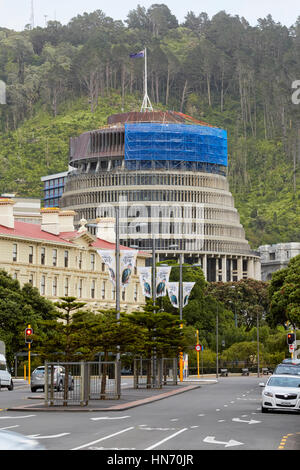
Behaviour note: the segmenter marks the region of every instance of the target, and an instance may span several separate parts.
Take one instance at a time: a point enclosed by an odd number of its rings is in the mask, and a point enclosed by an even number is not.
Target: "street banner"
[[[183,282],[183,307],[185,307],[188,303],[189,297],[192,290],[195,284],[195,282]]]
[[[121,283],[121,287],[124,288],[128,285],[136,263],[136,259],[138,251],[136,250],[121,250],[120,255],[120,261]]]
[[[151,289],[152,281],[152,271],[151,267],[140,267],[138,270],[139,274],[140,282],[144,296],[149,297],[153,296],[152,295],[152,287]]]
[[[169,282],[167,286],[167,287],[169,298],[173,307],[178,308],[179,308],[179,283],[177,282]]]
[[[97,250],[97,252],[101,257],[103,262],[108,268],[110,276],[110,280],[115,287],[116,283],[116,267],[115,254],[115,250]]]
[[[169,281],[170,271],[171,273],[171,267],[164,267],[160,266],[156,268],[156,297],[162,297],[166,295],[167,295],[166,289]]]

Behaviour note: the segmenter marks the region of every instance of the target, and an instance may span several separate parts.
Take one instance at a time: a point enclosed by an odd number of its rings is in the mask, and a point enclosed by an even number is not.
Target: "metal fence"
[[[163,385],[177,385],[178,381],[178,362],[177,358],[163,358],[162,361],[162,381]]]
[[[134,389],[143,388],[162,388],[163,385],[177,385],[177,358],[162,358],[158,359],[154,357],[150,359],[145,359],[141,357],[134,359]]]
[[[91,362],[45,363],[45,370],[48,370],[48,374],[45,374],[45,406],[65,406],[74,405],[87,406],[90,400],[119,399],[121,394],[120,377],[120,363],[116,361],[114,362]],[[58,367],[64,367],[64,379],[59,386],[56,378],[56,371]],[[65,377],[69,377],[68,381]]]

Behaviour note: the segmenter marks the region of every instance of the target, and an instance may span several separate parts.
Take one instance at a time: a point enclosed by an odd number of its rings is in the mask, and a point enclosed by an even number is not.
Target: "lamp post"
[[[217,306],[216,323],[216,378],[218,378],[219,361],[218,354],[218,336],[219,336],[218,332],[219,314],[219,309],[218,304],[217,302]]]

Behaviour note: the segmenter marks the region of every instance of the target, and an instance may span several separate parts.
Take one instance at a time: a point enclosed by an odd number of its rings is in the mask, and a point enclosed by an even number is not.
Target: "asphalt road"
[[[214,450],[271,450],[300,450],[300,416],[291,412],[277,412],[262,414],[260,410],[260,400],[262,388],[258,384],[267,378],[249,377],[220,377],[218,383],[203,384],[200,388],[162,400],[120,412],[68,412],[54,411],[26,412],[8,411],[7,408],[28,403],[29,387],[16,384],[14,392],[0,391],[0,428],[14,431],[38,440],[49,450],[89,450],[126,451],[131,452],[145,450],[153,452],[167,450],[185,451]]]

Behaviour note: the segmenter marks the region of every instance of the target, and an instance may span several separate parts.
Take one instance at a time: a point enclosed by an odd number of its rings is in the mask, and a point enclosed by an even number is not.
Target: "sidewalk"
[[[160,389],[140,389],[126,388],[122,389],[120,400],[113,399],[101,400],[90,400],[87,406],[74,405],[64,406],[45,406],[44,401],[44,394],[34,395],[27,396],[29,401],[33,401],[36,403],[30,403],[25,405],[7,408],[10,411],[44,411],[48,412],[59,411],[79,411],[81,412],[86,411],[90,412],[95,411],[123,411],[135,407],[145,405],[149,403],[167,398],[199,388],[204,384],[216,383],[216,380],[204,379],[194,379],[190,379],[176,385],[168,385],[164,386]]]

